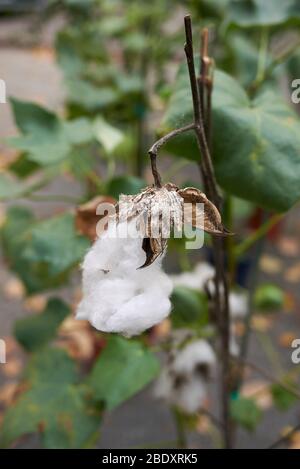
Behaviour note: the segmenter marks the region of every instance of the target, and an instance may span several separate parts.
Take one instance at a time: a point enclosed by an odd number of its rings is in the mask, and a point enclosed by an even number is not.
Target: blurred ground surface
[[[262,320],[256,324],[257,333],[252,335],[250,347],[250,359],[268,372],[274,367],[274,361],[286,371],[294,367],[290,358],[291,350],[289,345],[292,337],[300,337],[300,268],[299,209],[294,209],[287,217],[279,244],[268,243],[267,252],[259,280],[266,280],[277,282],[287,290],[290,304],[285,311],[277,315],[270,328],[269,335],[271,341],[279,351],[279,356],[268,356],[266,343],[263,347],[259,337],[259,330],[268,329],[268,321]],[[173,447],[171,441],[175,439],[175,429],[170,413],[166,407],[153,399],[151,388],[142,392],[112,413],[106,416],[103,423],[99,444],[99,448],[157,447],[159,442],[165,447]],[[0,53],[0,78],[6,80],[8,95],[28,100],[38,101],[52,109],[62,110],[63,92],[61,76],[55,64],[53,53],[48,47],[51,42],[51,34],[48,35],[41,47],[26,48],[2,46]],[[298,404],[287,412],[281,413],[273,408],[264,412],[264,418],[256,433],[250,434],[244,431],[239,431],[237,446],[241,448],[265,448],[277,439],[284,426],[300,424],[300,409]],[[8,299],[5,287],[11,276],[2,262],[0,268],[0,338],[6,337],[12,334],[13,325],[15,320],[27,314],[24,304],[17,299]],[[7,137],[15,132],[9,105],[0,105],[1,116],[0,137]],[[58,179],[48,189],[47,193],[77,194],[80,190],[74,182]],[[44,217],[65,208],[65,204],[43,203],[34,203],[34,208],[39,215]],[[189,447],[209,447],[211,443],[207,436],[194,433],[189,436]],[[3,31],[11,35],[18,29],[18,22],[1,22],[0,44],[4,42]],[[0,384],[14,380],[13,365],[12,373],[4,373],[4,368],[0,369]],[[19,447],[39,447],[35,438],[30,438],[19,445]],[[212,412],[217,414],[219,398],[215,395]],[[250,381],[266,379],[253,373],[247,377]],[[71,287],[63,292],[65,297],[70,296]],[[77,276],[73,282],[73,288],[78,281]],[[0,152],[0,163],[3,156]]]

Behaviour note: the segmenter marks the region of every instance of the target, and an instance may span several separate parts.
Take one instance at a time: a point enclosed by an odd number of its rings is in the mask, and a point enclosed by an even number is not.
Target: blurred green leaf
[[[20,150],[27,152],[30,160],[40,164],[45,165],[56,163],[62,160],[68,153],[70,149],[70,145],[67,139],[61,122],[55,114],[35,104],[21,101],[13,98],[11,101],[15,120],[18,127],[24,135],[17,137],[10,138],[11,145]]]
[[[120,130],[106,122],[105,119],[99,116],[95,119],[94,124],[94,132],[96,139],[100,142],[107,154],[110,154],[120,145],[124,138],[124,134]]]
[[[27,159],[42,166],[58,163],[66,158],[74,145],[84,144],[94,139],[93,129],[89,120],[85,118],[74,119],[73,121],[64,122],[53,113],[35,104],[12,99],[12,106],[16,123],[24,135],[10,139],[10,143],[15,147],[27,153]]]
[[[299,119],[292,109],[287,106],[279,96],[267,91],[251,101],[243,89],[233,78],[219,70],[215,75],[215,83],[213,97],[213,160],[218,182],[225,190],[236,196],[255,203],[260,206],[275,211],[285,211],[292,207],[300,198],[300,187],[298,182],[300,175],[300,126]],[[165,118],[162,131],[167,131],[192,122],[192,103],[188,77],[185,63],[179,71],[175,89],[169,104]],[[172,153],[196,160],[199,154],[194,136],[189,132],[180,137],[176,137],[168,148]]]
[[[274,404],[279,410],[284,411],[288,410],[289,408],[297,402],[297,397],[293,394],[288,391],[278,384],[272,384],[271,389]],[[293,384],[288,382],[287,382],[287,384]]]
[[[275,311],[283,308],[284,302],[284,291],[276,285],[269,283],[258,286],[255,292],[254,301],[255,308],[264,311]]]
[[[262,417],[262,412],[257,406],[254,400],[242,397],[238,397],[237,399],[231,401],[231,416],[233,420],[246,429],[250,431],[254,430],[260,421]]]
[[[92,123],[89,119],[83,117],[81,118],[75,119],[71,121],[67,121],[63,123],[64,128],[67,137],[70,143],[75,145],[79,145],[83,144],[88,143],[94,139],[94,135]]]
[[[127,340],[118,336],[111,336],[105,349],[101,352],[100,356],[95,365],[89,378],[88,383],[93,389],[97,400],[104,401],[108,409],[112,409],[131,397],[142,389],[147,385],[157,376],[159,369],[159,363],[155,356],[138,341]]]
[[[91,407],[90,390],[86,387],[76,384],[78,379],[75,364],[63,350],[49,348],[33,356],[25,372],[25,392],[19,395],[14,405],[9,408],[4,417],[1,430],[0,443],[1,447],[8,447],[16,440],[22,436],[32,433],[40,433],[45,448],[75,448],[86,447],[95,439],[100,423],[100,413]]]
[[[21,178],[25,178],[29,176],[33,173],[41,168],[41,166],[35,162],[31,161],[29,157],[28,159],[28,154],[24,153],[23,153],[9,166],[9,170],[18,177]]]
[[[15,324],[15,336],[18,341],[28,352],[32,352],[44,346],[54,338],[57,330],[67,315],[70,315],[70,309],[66,303],[57,298],[51,298],[48,302],[46,308],[41,314],[34,314],[21,319],[17,320]]]
[[[2,200],[6,200],[15,198],[21,196],[26,189],[26,187],[22,181],[18,181],[18,180],[7,173],[6,174],[0,173],[0,201]]]
[[[4,249],[4,254],[10,265],[11,269],[19,275],[29,293],[40,291],[48,288],[60,286],[68,277],[71,270],[83,257],[90,244],[86,238],[77,234],[74,227],[74,219],[72,214],[66,213],[44,221],[37,222],[31,213],[21,208],[10,208],[7,215],[7,219],[1,231],[1,237]]]
[[[108,182],[106,190],[107,194],[112,196],[118,200],[120,194],[136,194],[147,185],[145,181],[139,178],[132,176],[120,176],[112,179]]]
[[[228,16],[225,20],[230,24],[242,27],[250,27],[280,25],[288,23],[292,25],[297,25],[300,21],[300,5],[298,0],[274,0],[270,1],[262,0],[231,0],[228,10]]]
[[[73,78],[74,79],[66,78],[66,84],[69,92],[68,97],[70,102],[79,106],[86,110],[91,111],[101,110],[110,105],[115,104],[118,100],[119,96],[117,92],[113,87],[105,86],[97,86],[85,80]]]
[[[177,328],[186,327],[193,327],[198,328],[207,325],[208,321],[208,305],[206,295],[202,292],[189,288],[181,286],[174,287],[171,297],[172,307],[172,312],[170,317],[172,321],[173,327]]]

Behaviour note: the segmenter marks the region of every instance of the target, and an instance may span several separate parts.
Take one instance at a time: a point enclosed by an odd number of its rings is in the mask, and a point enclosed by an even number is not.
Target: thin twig
[[[207,89],[207,76],[203,76],[197,80],[195,71],[191,19],[189,15],[184,18],[185,23],[186,43],[184,48],[186,56],[192,94],[195,127],[194,129],[202,158],[200,164],[205,177],[204,184],[208,196],[219,209],[221,205],[221,199],[219,195],[207,139],[207,135],[210,135],[211,129],[205,128],[205,121],[210,127],[211,123],[210,116],[207,116],[207,110],[210,114],[211,108],[207,109],[205,95],[211,94],[212,88]],[[227,448],[231,447],[230,392],[230,375],[229,342],[230,337],[229,326],[229,314],[228,287],[224,264],[224,245],[222,240],[213,239],[213,246],[216,272],[215,281],[216,294],[215,295],[215,305],[221,339],[222,354],[222,400],[223,426],[224,441]],[[201,62],[205,67],[205,73],[208,73],[207,62],[208,64],[208,51],[207,32],[203,37],[204,41],[201,52],[206,56],[201,58]],[[203,65],[200,70],[203,71]],[[211,103],[211,97],[208,102]]]
[[[239,257],[243,254],[259,240],[269,232],[269,230],[281,220],[285,214],[281,212],[280,214],[276,214],[270,217],[263,221],[259,228],[248,236],[245,240],[235,247],[235,257]]]
[[[195,125],[194,123],[174,130],[169,133],[161,138],[152,145],[148,152],[151,160],[151,165],[155,186],[159,188],[162,184],[161,177],[157,168],[157,157],[159,149],[170,140],[175,137],[183,133],[194,129]]]
[[[215,177],[209,149],[206,137],[203,116],[201,110],[201,105],[197,80],[195,72],[192,31],[191,20],[189,15],[184,17],[185,26],[186,42],[184,48],[186,56],[189,74],[192,95],[194,115],[195,132],[202,159],[202,165],[206,179],[204,182],[206,186],[206,191],[208,196],[219,209],[220,205],[220,198],[218,192],[217,185]]]
[[[267,371],[263,369],[256,364],[248,360],[243,360],[243,366],[247,366],[251,368],[258,373],[263,376],[269,381],[272,383],[276,384],[289,393],[293,395],[298,399],[300,400],[300,394],[297,390],[280,380],[275,377]],[[237,362],[241,365],[242,360],[237,358],[238,357],[232,357],[232,360]]]
[[[294,433],[298,432],[300,429],[300,424],[291,429],[286,435],[285,435],[276,441],[271,445],[267,448],[270,449],[274,449],[287,441],[292,437]]]

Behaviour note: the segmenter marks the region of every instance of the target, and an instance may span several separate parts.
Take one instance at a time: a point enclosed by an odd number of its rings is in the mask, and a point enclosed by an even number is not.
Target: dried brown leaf
[[[292,331],[286,331],[280,335],[278,341],[281,347],[290,348],[292,343],[294,339],[298,338],[298,335]]]
[[[165,249],[166,249],[167,244],[167,240],[163,238],[149,238],[145,237],[142,243],[142,247],[146,254],[146,259],[145,263],[141,266],[138,268],[144,268],[152,264],[159,256],[163,254]]]
[[[98,196],[77,208],[75,220],[75,225],[78,231],[82,234],[88,237],[91,241],[95,240],[97,236],[96,229],[97,224],[101,218],[105,215],[97,215],[96,212],[98,205],[104,203],[115,204],[116,200],[112,197],[106,196]]]
[[[187,188],[178,190],[178,194],[184,199],[185,206],[184,207],[184,221],[191,224],[195,228],[200,229],[212,234],[217,235],[225,236],[231,233],[222,225],[221,215],[215,205],[208,199],[204,193],[197,189],[192,187],[187,187]],[[202,209],[196,204],[204,204]]]

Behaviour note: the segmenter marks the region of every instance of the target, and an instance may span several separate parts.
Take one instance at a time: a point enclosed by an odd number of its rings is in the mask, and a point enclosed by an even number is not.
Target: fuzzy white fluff
[[[173,368],[176,373],[183,373],[192,374],[197,365],[201,364],[205,364],[211,367],[213,367],[216,361],[215,354],[212,348],[208,342],[204,340],[197,340],[186,345],[176,356],[173,363]]]
[[[205,262],[201,262],[203,263],[198,263],[195,267],[193,271],[189,272],[184,272],[180,274],[171,276],[172,281],[174,286],[184,286],[190,288],[203,290],[205,285],[208,280],[214,277],[215,270],[211,265]]]
[[[229,304],[231,320],[232,319],[244,318],[247,314],[248,310],[248,296],[246,292],[230,292],[229,297]]]
[[[215,269],[210,264],[203,262],[196,265],[193,271],[189,272],[184,272],[180,274],[171,276],[172,281],[174,286],[183,286],[195,289],[203,290],[206,284],[213,296],[215,289],[215,285],[212,280],[215,274]],[[246,292],[230,292],[229,297],[229,306],[231,318],[232,319],[242,318],[246,316],[248,305],[248,297]]]
[[[216,359],[212,348],[205,340],[197,340],[187,345],[182,349],[177,351],[173,360],[163,369],[161,374],[155,385],[154,392],[156,397],[164,400],[170,404],[176,406],[186,413],[191,414],[199,410],[202,406],[207,396],[208,390],[205,378],[196,372],[197,365],[206,364],[211,370],[215,367]]]
[[[172,289],[172,283],[168,276],[162,271],[160,258],[147,268],[137,270],[145,261],[145,253],[142,249],[142,239],[138,237],[121,237],[111,238],[115,226],[111,223],[110,226],[94,244],[87,254],[82,265],[83,298],[78,307],[77,314],[77,319],[87,319],[96,329],[106,332],[118,332],[128,337],[139,334],[145,330],[160,322],[167,317],[171,309],[171,304],[169,299]]]

